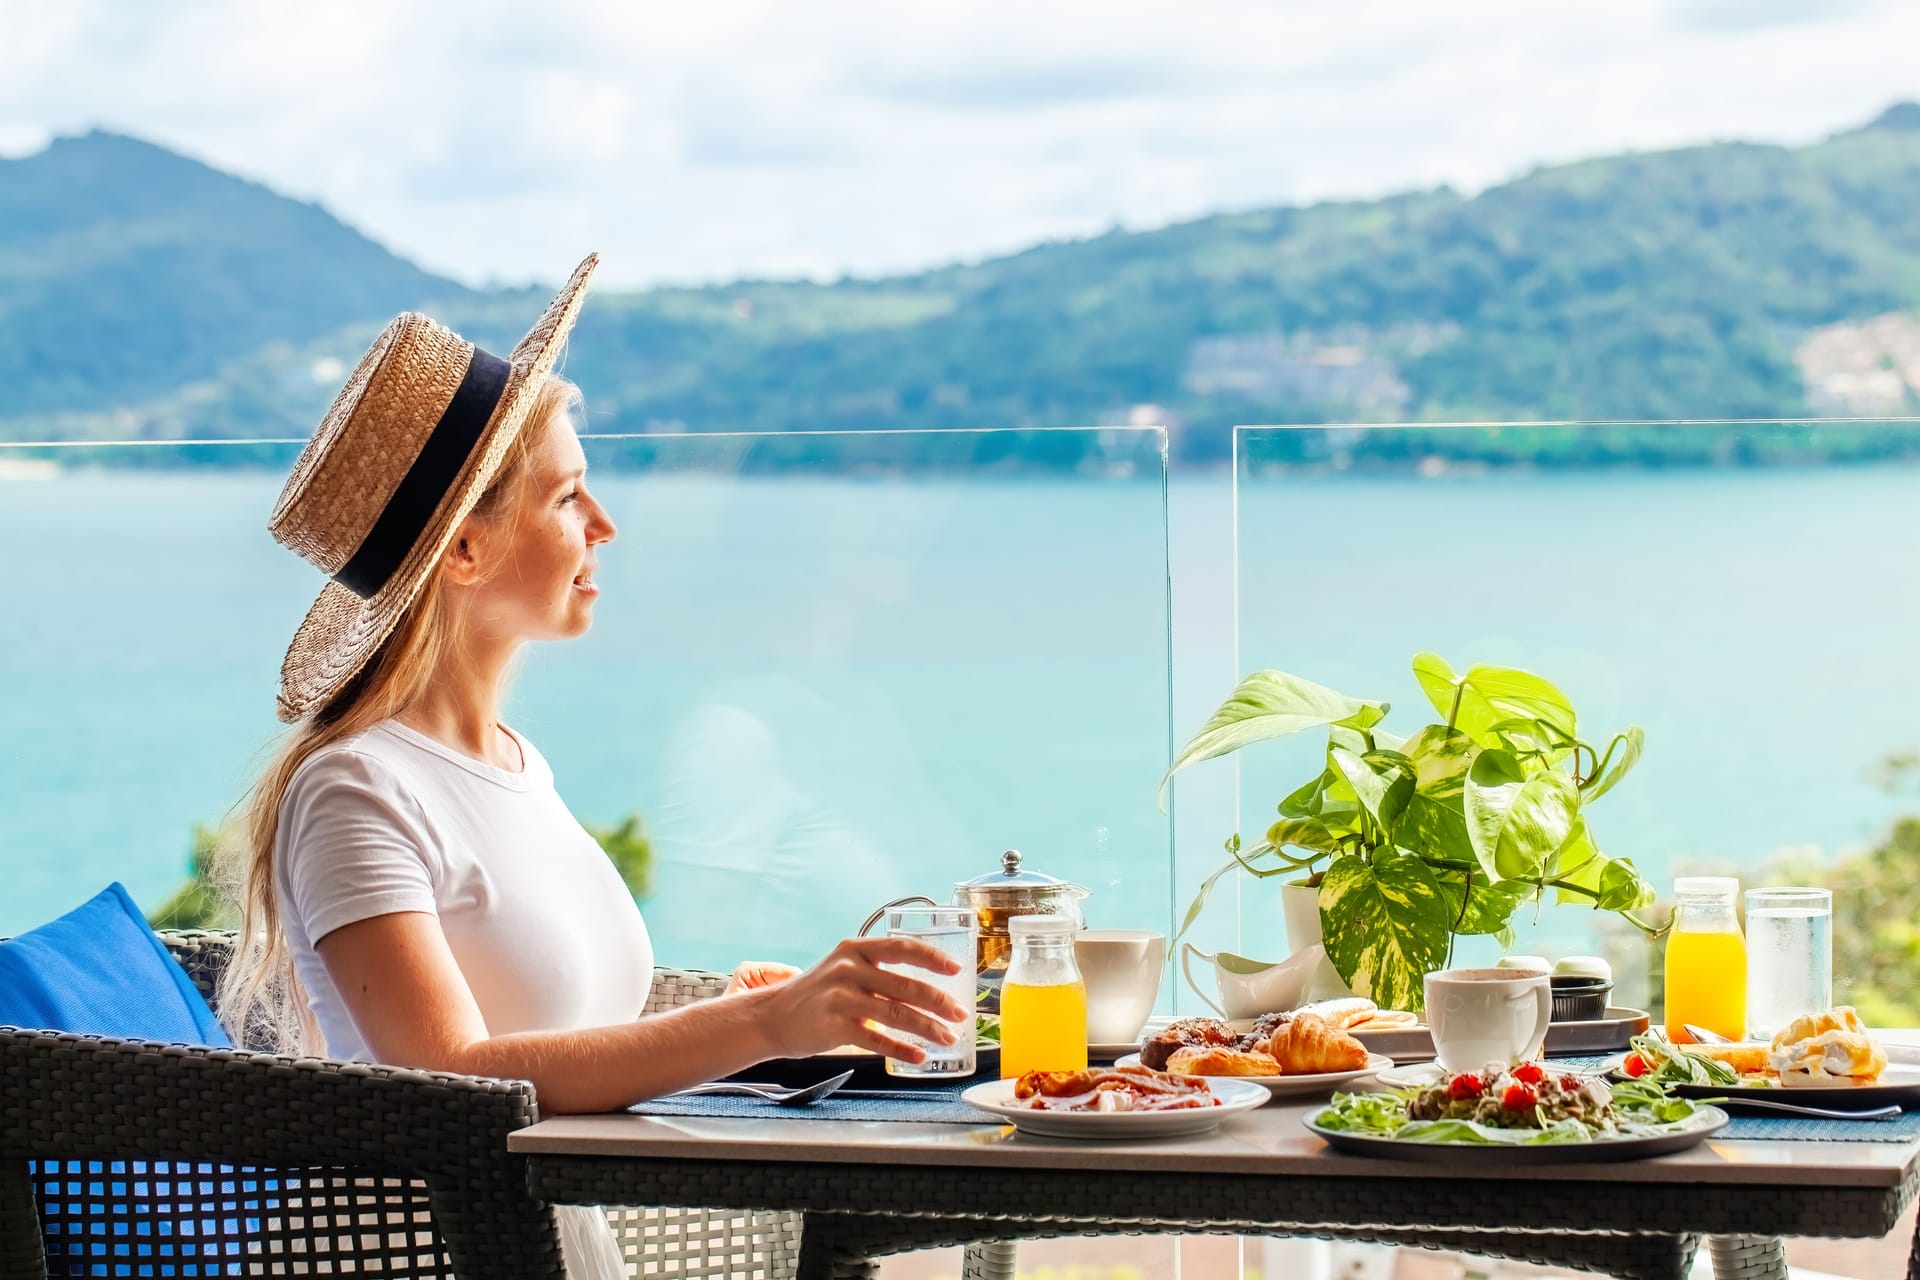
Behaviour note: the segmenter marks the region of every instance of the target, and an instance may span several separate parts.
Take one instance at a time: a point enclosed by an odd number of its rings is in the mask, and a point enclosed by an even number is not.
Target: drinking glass
[[[902,1031],[898,1034],[926,1050],[926,1060],[916,1064],[888,1057],[885,1068],[891,1075],[927,1078],[968,1077],[976,1070],[975,1009],[977,972],[976,961],[977,914],[971,907],[899,907],[885,913],[888,937],[917,939],[934,947],[960,964],[960,971],[953,975],[938,974],[916,966],[886,964],[885,969],[925,981],[946,993],[968,1012],[954,1027],[958,1038],[953,1045],[937,1044]]]
[[[1755,888],[1746,893],[1747,977],[1751,1036],[1767,1040],[1800,1015],[1825,1011],[1832,1006],[1831,892],[1823,888]]]

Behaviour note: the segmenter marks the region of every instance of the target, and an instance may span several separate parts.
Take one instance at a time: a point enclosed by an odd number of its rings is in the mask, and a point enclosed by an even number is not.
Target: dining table
[[[1129,1233],[1205,1233],[1315,1237],[1422,1246],[1594,1271],[1628,1280],[1679,1280],[1705,1241],[1720,1280],[1785,1280],[1785,1236],[1877,1238],[1892,1232],[1920,1185],[1920,1123],[1850,1121],[1813,1139],[1760,1125],[1722,1131],[1687,1151],[1652,1158],[1527,1165],[1504,1160],[1499,1150],[1469,1150],[1445,1165],[1337,1153],[1306,1126],[1325,1099],[1277,1099],[1263,1107],[1226,1118],[1213,1133],[1181,1138],[1092,1141],[1039,1137],[994,1120],[830,1119],[813,1115],[614,1114],[554,1116],[512,1134],[509,1150],[523,1159],[533,1195],[551,1203],[799,1212],[803,1217],[797,1280],[854,1280],[874,1275],[877,1257],[908,1250],[1058,1236]]]

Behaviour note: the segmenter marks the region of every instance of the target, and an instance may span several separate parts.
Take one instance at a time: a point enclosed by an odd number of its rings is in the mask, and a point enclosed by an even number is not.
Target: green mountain
[[[224,366],[273,344],[309,342],[411,306],[444,307],[467,298],[466,288],[428,274],[383,249],[314,205],[295,201],[150,144],[109,132],[59,139],[42,152],[19,160],[0,160],[0,380],[9,386],[8,416],[53,415],[131,408],[217,374]]]
[[[633,431],[1028,426],[1171,420],[1178,452],[1194,460],[1224,456],[1233,423],[1856,416],[1920,411],[1920,114],[1920,105],[1900,104],[1869,125],[1804,148],[1724,143],[1547,167],[1469,198],[1444,189],[1382,199],[1226,214],[1149,232],[1119,232],[910,276],[820,284],[775,282],[595,295],[576,333],[566,368],[585,388],[596,429]],[[318,211],[132,140],[94,134],[0,169],[0,367],[27,389],[0,412],[0,437],[304,434],[375,327],[399,307],[424,304],[490,346],[510,343],[539,305],[539,291],[471,293],[415,270]],[[1366,438],[1372,451],[1581,457],[1564,432],[1414,433]],[[1834,433],[1839,452],[1920,448],[1904,436]],[[1339,433],[1302,433],[1301,453],[1324,452]],[[1675,457],[1708,446],[1676,433]]]

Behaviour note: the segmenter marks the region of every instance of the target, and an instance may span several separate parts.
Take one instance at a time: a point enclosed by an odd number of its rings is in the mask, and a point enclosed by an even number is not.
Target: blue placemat
[[[914,1091],[922,1096],[911,1098],[868,1098],[838,1094],[812,1106],[791,1108],[744,1097],[724,1096],[653,1100],[629,1107],[630,1112],[642,1115],[695,1117],[768,1118],[832,1121],[884,1121],[969,1124],[996,1123],[994,1118],[959,1101],[961,1091],[979,1081],[970,1080],[952,1085],[928,1085]]]
[[[1920,1112],[1909,1111],[1889,1120],[1830,1120],[1781,1116],[1763,1116],[1730,1110],[1731,1122],[1715,1139],[1786,1140],[1843,1142],[1883,1142],[1904,1143],[1920,1136]]]

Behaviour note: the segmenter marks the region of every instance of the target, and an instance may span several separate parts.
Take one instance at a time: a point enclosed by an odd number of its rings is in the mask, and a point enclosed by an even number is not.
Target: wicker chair
[[[3,1028],[0,1039],[0,1277],[340,1273],[397,1277],[562,1277],[554,1213],[527,1193],[523,1163],[506,1155],[506,1135],[537,1118],[531,1084],[305,1058]],[[160,937],[207,995],[230,951],[230,934],[182,932]]]
[[[527,1196],[522,1163],[505,1154],[506,1135],[537,1118],[531,1084],[315,1059],[0,1028],[0,1279],[95,1274],[204,1276],[294,1270],[400,1277],[557,1277],[563,1275],[551,1207]],[[615,1208],[606,1212],[633,1276],[789,1280],[799,1263],[799,1214]],[[229,932],[162,931],[160,937],[210,1002],[232,944]],[[721,975],[659,969],[647,1013],[719,994],[727,980]]]
[[[798,1266],[802,1217],[795,1213],[701,1210],[609,1208],[606,1213],[627,1258],[630,1275],[688,1277],[698,1280],[790,1280]],[[657,1012],[721,994],[727,981],[724,975],[657,968],[646,1011]]]

